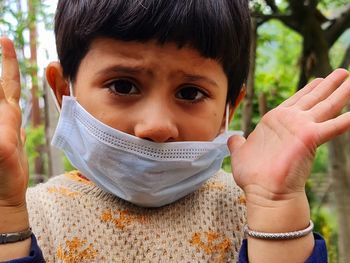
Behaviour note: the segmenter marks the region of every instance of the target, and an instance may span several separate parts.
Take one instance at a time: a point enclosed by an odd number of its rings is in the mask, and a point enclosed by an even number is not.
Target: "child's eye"
[[[191,101],[192,102],[196,102],[201,100],[207,97],[207,95],[202,91],[199,88],[191,86],[187,86],[189,87],[185,87],[178,91],[175,96],[180,99],[183,100]]]
[[[128,80],[122,79],[118,80],[116,80],[109,84],[107,86],[110,92],[116,95],[121,95],[123,96],[128,95],[132,95],[137,94],[140,92],[139,90],[134,83]]]

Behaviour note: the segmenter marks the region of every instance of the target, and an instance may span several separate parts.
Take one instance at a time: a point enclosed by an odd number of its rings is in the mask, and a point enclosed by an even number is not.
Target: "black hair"
[[[250,34],[250,18],[248,0],[59,0],[55,20],[55,30],[57,50],[64,76],[74,82],[81,61],[88,52],[91,42],[98,37],[106,37],[126,41],[136,41],[145,42],[149,40],[155,40],[160,43],[173,42],[180,46],[189,46],[197,50],[203,57],[215,59],[220,62],[228,79],[228,101],[233,105],[247,77],[249,68]]]

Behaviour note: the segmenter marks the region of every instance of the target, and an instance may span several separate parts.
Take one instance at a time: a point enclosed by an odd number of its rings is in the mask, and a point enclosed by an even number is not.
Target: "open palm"
[[[2,74],[0,84],[0,206],[18,206],[25,203],[25,191],[27,187],[28,177],[28,164],[26,156],[23,149],[23,143],[24,137],[21,132],[21,111],[19,106],[20,92],[20,77],[18,64],[14,48],[12,43],[9,39],[1,38],[0,41],[2,48]]]
[[[264,116],[256,128],[246,140],[241,137],[232,137],[229,142],[232,158],[232,168],[235,179],[245,192],[248,200],[255,203],[264,202],[264,200],[286,200],[301,192],[304,192],[305,183],[310,172],[317,147],[338,135],[350,129],[350,112],[338,115],[350,99],[350,82],[347,71],[339,69],[335,71],[325,79],[316,79],[300,91]]]

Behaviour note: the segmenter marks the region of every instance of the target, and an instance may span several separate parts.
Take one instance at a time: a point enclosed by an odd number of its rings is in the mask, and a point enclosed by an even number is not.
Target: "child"
[[[0,97],[0,232],[4,244],[0,246],[0,260],[18,259],[10,262],[43,262],[43,257],[49,262],[238,262],[277,262],[327,262],[325,244],[321,237],[312,234],[312,223],[304,186],[309,173],[317,146],[350,129],[350,113],[336,116],[350,99],[350,84],[346,70],[337,70],[325,79],[317,79],[265,116],[255,130],[246,140],[240,136],[232,136],[228,141],[232,159],[233,176],[219,170],[227,150],[225,145],[230,133],[225,131],[227,123],[245,93],[243,87],[248,71],[250,19],[247,0],[196,0],[192,1],[138,0],[123,1],[119,0],[59,0],[55,23],[56,42],[60,62],[51,63],[47,68],[47,79],[61,107],[60,120],[52,143],[62,149],[79,171],[67,173],[26,191],[28,172],[20,128],[20,110],[18,104],[20,89],[18,66],[12,44],[8,39],[2,38],[3,68]],[[244,231],[249,238],[243,241]]]

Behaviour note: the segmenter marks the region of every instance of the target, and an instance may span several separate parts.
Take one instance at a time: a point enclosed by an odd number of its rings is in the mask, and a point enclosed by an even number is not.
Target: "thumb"
[[[244,144],[246,140],[243,136],[235,135],[229,138],[227,143],[230,151],[231,155],[234,155],[237,150]]]

